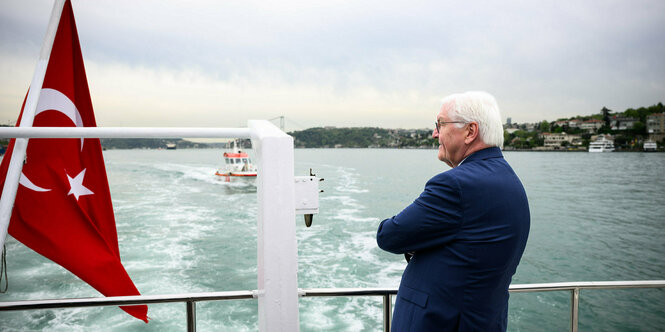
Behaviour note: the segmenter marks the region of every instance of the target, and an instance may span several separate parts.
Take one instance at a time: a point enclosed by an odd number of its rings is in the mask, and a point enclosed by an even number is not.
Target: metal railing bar
[[[580,288],[576,288],[571,291],[571,332],[577,332],[578,330],[579,312],[579,304]]]
[[[182,294],[162,295],[150,295],[128,296],[93,298],[67,299],[37,300],[16,301],[8,302],[0,302],[0,311],[60,308],[107,306],[151,304],[181,302],[192,302],[226,300],[249,299],[254,298],[255,291],[229,291],[227,292],[219,292],[197,293]]]
[[[392,308],[391,295],[387,294],[383,296],[383,320],[384,332],[390,332],[392,323]]]
[[[301,296],[312,297],[323,297],[346,296],[376,296],[393,295],[397,294],[397,288],[310,288],[308,289],[300,289]]]
[[[0,129],[0,138],[251,138],[251,132],[250,128],[193,128],[173,127],[169,128],[161,127],[160,128],[154,127],[4,127]]]
[[[74,299],[34,300],[7,302],[0,302],[0,311],[8,311],[62,308],[131,305],[182,302],[186,303],[188,331],[196,331],[196,302],[203,301],[235,300],[257,298],[258,290],[251,291],[235,291],[196,293],[165,295],[148,295]],[[579,298],[581,289],[614,289],[637,288],[665,288],[665,280],[645,280],[641,281],[606,281],[522,284],[516,284],[509,287],[509,292],[571,291],[571,314],[570,331],[578,332],[579,314]],[[299,296],[312,297],[361,296],[381,296],[383,300],[383,313],[384,331],[390,331],[392,318],[392,307],[391,296],[397,294],[397,288],[313,288],[311,289],[298,289]]]
[[[187,317],[187,328],[188,332],[195,332],[196,330],[196,302],[191,301],[187,301],[186,303]]]
[[[75,299],[33,300],[0,302],[0,311],[36,309],[81,307],[102,306],[131,305],[195,301],[193,302],[246,299],[256,298],[257,290],[250,291],[235,291],[158,295],[125,296]],[[610,281],[588,282],[545,283],[537,284],[515,284],[510,286],[509,291],[514,292],[569,291],[576,289],[611,289],[634,288],[665,288],[665,280],[647,280],[645,281]],[[311,288],[299,290],[300,296],[313,297],[356,296],[377,296],[394,295],[398,292],[396,288]]]
[[[541,284],[514,284],[509,286],[509,291],[514,293],[523,292],[558,291],[568,290],[571,291],[576,288],[583,289],[612,289],[635,288],[665,288],[665,280],[644,280],[642,281],[602,281],[580,282],[543,283]]]

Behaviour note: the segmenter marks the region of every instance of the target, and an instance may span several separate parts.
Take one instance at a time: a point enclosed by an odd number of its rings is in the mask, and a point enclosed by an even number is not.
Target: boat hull
[[[256,177],[258,173],[254,172],[233,172],[229,173],[225,172],[219,172],[219,171],[215,173],[216,174],[214,175],[228,177],[226,176],[233,177]]]
[[[612,148],[613,149],[603,148],[601,149],[589,149],[588,152],[595,153],[608,152],[612,152],[615,150]]]

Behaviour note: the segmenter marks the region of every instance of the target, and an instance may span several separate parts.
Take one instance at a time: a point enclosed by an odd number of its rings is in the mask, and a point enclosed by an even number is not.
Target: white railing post
[[[258,307],[259,331],[299,331],[297,273],[297,245],[295,223],[294,147],[292,138],[267,121],[249,120],[248,125],[251,132],[253,148],[256,154],[258,173],[257,180],[258,206],[257,270],[258,274]]]

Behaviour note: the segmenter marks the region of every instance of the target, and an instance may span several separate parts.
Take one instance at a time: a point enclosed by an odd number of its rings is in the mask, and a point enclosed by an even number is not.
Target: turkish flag
[[[16,197],[8,232],[17,240],[70,271],[106,296],[124,296],[140,294],[121,263],[111,198],[99,139],[30,139]],[[33,127],[95,127],[96,125],[74,18],[70,1],[66,1],[56,34],[34,119]],[[120,307],[136,318],[148,322],[146,305]],[[0,185],[4,185],[10,158],[5,157],[0,166]],[[12,139],[7,152],[7,157],[12,154],[14,143]],[[22,109],[18,124],[23,113]]]

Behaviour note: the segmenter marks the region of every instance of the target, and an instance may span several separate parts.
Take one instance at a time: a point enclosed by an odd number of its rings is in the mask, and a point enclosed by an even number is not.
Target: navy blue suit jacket
[[[530,225],[530,216],[527,198],[521,182],[504,158],[499,148],[494,147],[478,151],[469,156],[457,167],[437,175],[428,181],[422,194],[410,205],[397,215],[381,222],[377,235],[377,241],[380,248],[396,254],[415,252],[403,274],[396,300],[393,316],[392,331],[505,331],[507,323],[508,299],[508,288],[525,247]]]

